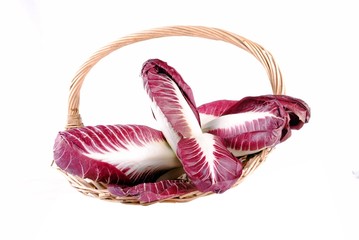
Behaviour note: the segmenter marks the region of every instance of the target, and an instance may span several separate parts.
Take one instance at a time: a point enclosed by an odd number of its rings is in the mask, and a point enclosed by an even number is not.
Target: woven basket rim
[[[169,26],[151,29],[125,36],[105,46],[96,52],[83,64],[75,75],[71,82],[68,103],[68,112],[67,123],[65,129],[84,127],[79,109],[80,99],[80,90],[85,79],[90,70],[102,59],[111,53],[125,46],[139,42],[157,38],[167,37],[182,36],[195,37],[223,41],[234,45],[246,51],[254,56],[262,65],[265,69],[270,82],[273,94],[285,94],[285,90],[281,72],[272,55],[260,45],[241,36],[225,30],[217,28],[202,26]],[[86,195],[94,197],[104,200],[133,204],[148,205],[148,204],[140,202],[134,197],[120,197],[112,195],[107,189],[107,185],[78,177],[65,172],[56,166],[59,171],[63,173],[73,188]],[[251,173],[264,161],[272,148],[267,148],[256,154],[251,155],[244,166],[242,175],[232,188],[236,186]],[[180,197],[175,197],[159,201],[160,202],[187,202],[202,196],[206,196],[212,193],[204,193],[195,191]]]

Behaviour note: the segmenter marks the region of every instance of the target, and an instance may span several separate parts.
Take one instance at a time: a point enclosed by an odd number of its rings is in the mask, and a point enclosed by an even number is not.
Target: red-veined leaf
[[[289,115],[290,119],[289,124],[291,129],[298,130],[302,128],[304,124],[309,122],[311,111],[309,105],[301,99],[292,97],[287,95],[264,95],[260,97],[264,100],[271,99],[275,99],[279,101],[282,105],[285,110]]]
[[[152,128],[141,125],[100,125],[72,129],[60,132],[56,139],[54,149],[54,158],[57,165],[62,169],[72,174],[98,181],[108,183],[115,183],[134,184],[138,182],[153,181],[167,170],[181,166],[175,154],[168,145],[161,132]]]
[[[179,141],[177,150],[177,154],[189,179],[193,182],[197,189],[203,192],[210,192],[221,193],[227,190],[233,186],[242,174],[242,163],[228,151],[221,138],[217,136],[207,133],[190,138],[184,138]]]
[[[199,117],[191,89],[183,80],[182,78],[175,69],[169,66],[164,62],[158,59],[152,59],[145,62],[141,72],[145,89],[149,96],[152,104],[151,107],[154,115],[160,127],[170,146],[176,151],[177,143],[181,138],[201,134],[202,132],[200,126]]]
[[[191,192],[196,190],[193,184],[187,181],[183,180],[165,180],[152,183],[142,183],[135,186],[110,185],[108,187],[109,192],[116,196],[125,197],[135,197],[142,203],[150,203],[155,201],[159,201],[180,196]]]
[[[202,126],[203,131],[214,134],[224,139],[226,145],[231,152],[237,157],[261,151],[265,148],[274,146],[279,143],[284,132],[287,137],[288,135],[288,115],[284,110],[279,102],[274,99],[257,104],[257,99],[248,99],[248,98],[233,104],[224,111],[222,115]],[[242,103],[241,105],[237,103]]]

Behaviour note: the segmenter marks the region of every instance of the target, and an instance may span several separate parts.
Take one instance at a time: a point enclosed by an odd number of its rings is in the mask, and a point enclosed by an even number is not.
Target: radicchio
[[[260,99],[263,101],[273,100],[274,99],[280,102],[280,103],[288,114],[289,114],[289,123],[290,129],[294,130],[298,130],[302,128],[305,123],[308,123],[311,113],[309,105],[304,101],[302,99],[296,98],[286,95],[265,95],[261,96],[256,97]]]
[[[164,62],[158,59],[150,59],[143,65],[142,74],[145,89],[150,97],[152,104],[152,110],[156,119],[160,122],[160,127],[173,150],[177,153],[185,171],[198,190],[205,192],[210,191],[220,193],[225,191],[231,187],[239,178],[242,172],[242,165],[240,161],[227,150],[222,141],[222,139],[211,134],[203,133],[200,124],[199,116],[192,93],[189,87],[175,70]]]
[[[202,124],[203,131],[214,134],[223,138],[228,149],[237,157],[254,153],[269,147],[273,147],[277,144],[284,141],[290,137],[292,129],[298,129],[302,127],[304,123],[308,122],[310,114],[310,109],[304,101],[284,95],[262,95],[264,96],[246,97],[238,101],[228,100],[219,100],[202,105],[198,109]]]
[[[279,143],[283,132],[287,133],[288,119],[287,114],[277,100],[268,101],[257,105],[254,98],[254,101],[240,101],[235,104],[231,103],[229,108],[220,116],[202,125],[202,129],[206,132],[214,134],[220,137],[224,140],[227,147],[235,156],[242,156],[254,153],[262,150],[268,147],[272,147]],[[222,107],[226,105],[227,101],[224,101]],[[245,102],[245,104],[239,104]]]
[[[168,65],[164,62],[158,59],[150,59],[144,63],[142,70],[142,75],[144,87],[151,101],[151,107],[156,120],[160,123],[160,128],[172,149],[176,151],[178,141],[184,137],[189,137],[194,135],[198,135],[202,133],[199,122],[199,115],[197,111],[195,101],[191,89],[176,70]]]
[[[242,173],[242,163],[228,151],[221,138],[212,134],[205,133],[198,136],[190,138],[184,138],[179,141],[178,145],[177,154],[183,165],[183,167],[188,176],[197,188],[199,190],[203,192],[210,192],[221,193],[227,190],[234,185]]]
[[[165,140],[161,132],[152,128],[141,125],[100,125],[72,129],[60,132],[55,140],[54,151],[54,159],[57,165],[65,171],[83,178],[88,178],[97,181],[107,183],[118,183],[131,185],[148,181],[154,181],[165,171],[182,166],[176,156]]]

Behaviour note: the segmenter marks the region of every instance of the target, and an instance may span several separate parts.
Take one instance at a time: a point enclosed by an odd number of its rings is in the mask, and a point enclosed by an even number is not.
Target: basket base
[[[148,203],[141,202],[135,197],[122,197],[116,196],[110,193],[107,188],[107,184],[99,182],[94,181],[89,179],[85,179],[68,173],[56,166],[56,167],[67,179],[72,187],[73,187],[79,192],[87,196],[96,198],[107,201],[125,203],[123,204],[149,205],[160,202],[162,203],[166,202],[171,203],[182,203],[191,201],[195,199],[213,194],[213,192],[205,192],[195,191],[179,196],[165,199]],[[259,165],[263,163],[272,149],[268,148],[258,153],[250,155],[240,158],[243,163],[243,169],[241,177],[238,180],[232,187],[232,188],[236,186],[257,169]]]

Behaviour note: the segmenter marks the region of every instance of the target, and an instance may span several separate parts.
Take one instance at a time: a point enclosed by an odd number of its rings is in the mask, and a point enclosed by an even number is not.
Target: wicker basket
[[[171,26],[152,29],[127,36],[119,39],[109,44],[93,54],[81,67],[71,82],[68,106],[68,117],[66,129],[76,128],[84,126],[81,119],[79,111],[80,89],[86,76],[95,64],[96,64],[103,58],[112,52],[122,47],[138,42],[156,38],[175,36],[181,36],[196,37],[223,41],[239,47],[250,53],[261,62],[265,69],[271,84],[273,94],[284,94],[284,86],[280,70],[270,53],[258,44],[236,34],[220,29],[201,26]],[[143,204],[133,197],[120,197],[110,194],[106,184],[82,178],[66,173],[57,167],[58,170],[64,174],[73,187],[83,194],[105,200],[115,201],[124,203]],[[266,158],[271,149],[269,148],[256,154],[245,157],[242,175],[233,187],[238,185],[241,182],[261,164]],[[160,202],[186,202],[204,196],[211,194],[211,192],[204,193],[199,191],[195,191],[185,195],[164,200]]]

